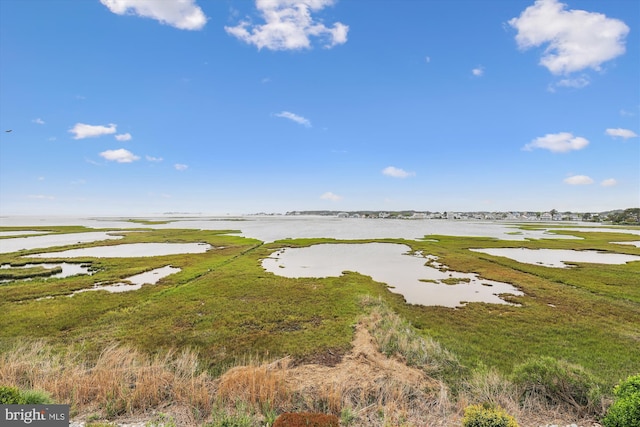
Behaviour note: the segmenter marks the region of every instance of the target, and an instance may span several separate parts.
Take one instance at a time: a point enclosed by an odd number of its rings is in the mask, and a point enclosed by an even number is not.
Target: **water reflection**
[[[50,278],[63,278],[78,275],[91,275],[90,265],[75,263],[66,263],[34,263],[23,265],[24,266],[13,267],[9,264],[0,265],[0,269],[7,269],[11,270],[16,269],[22,269],[39,267],[50,270],[60,267],[62,271],[58,273],[51,274],[43,277]],[[9,282],[14,280],[0,280],[0,282]],[[23,279],[16,279],[19,280],[28,280],[31,278],[25,278]]]
[[[204,253],[213,247],[205,243],[133,243],[108,246],[103,246],[69,250],[57,252],[42,253],[30,255],[26,257],[39,258],[66,258],[85,257],[108,258],[112,257],[117,258],[149,257],[156,256],[183,254]]]
[[[0,237],[10,237],[27,235],[40,234],[44,234],[47,232],[39,231],[20,230],[17,230],[13,231],[0,231]]]
[[[104,240],[119,239],[124,237],[120,235],[113,235],[108,232],[86,232],[82,233],[62,234],[52,234],[28,237],[21,237],[0,239],[0,253],[8,253],[23,250],[46,248],[58,246],[62,246],[81,243],[86,243]]]
[[[385,283],[392,287],[391,291],[403,295],[407,303],[434,306],[458,307],[470,302],[483,302],[499,304],[509,304],[499,297],[503,294],[524,295],[519,290],[510,284],[483,279],[472,273],[463,273],[452,271],[438,262],[436,257],[419,253],[408,256],[410,249],[407,245],[384,243],[367,243],[365,244],[320,244],[302,248],[289,248],[281,249],[262,261],[262,266],[268,271],[277,275],[291,278],[314,277],[338,277],[345,271],[352,271],[369,276],[376,281]]]
[[[169,266],[166,266],[135,275],[124,279],[124,282],[106,285],[96,284],[92,288],[79,290],[69,296],[72,296],[78,293],[103,290],[112,293],[116,293],[132,291],[140,289],[143,285],[148,284],[154,285],[163,278],[181,271],[181,269]]]
[[[577,262],[607,264],[622,264],[635,261],[640,261],[640,256],[603,252],[592,250],[579,251],[575,250],[545,249],[509,248],[490,248],[488,249],[470,249],[471,251],[485,253],[490,255],[506,257],[519,262],[557,268],[563,268],[570,267],[564,262]]]

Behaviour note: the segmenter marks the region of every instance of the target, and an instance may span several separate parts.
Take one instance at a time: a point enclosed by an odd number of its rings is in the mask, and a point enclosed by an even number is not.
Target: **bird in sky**
[[[11,130],[13,129],[8,129],[10,130],[8,130],[4,131],[8,133],[13,131]]]

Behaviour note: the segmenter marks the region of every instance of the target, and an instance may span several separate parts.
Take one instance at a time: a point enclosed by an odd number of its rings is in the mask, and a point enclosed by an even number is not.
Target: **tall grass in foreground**
[[[344,425],[356,426],[417,425],[442,426],[459,425],[465,407],[476,404],[502,408],[524,427],[542,425],[553,420],[578,421],[586,415],[595,416],[595,385],[588,374],[575,367],[549,361],[527,361],[510,377],[484,365],[471,370],[462,367],[456,356],[431,339],[423,337],[379,299],[364,297],[362,303],[365,313],[356,325],[352,350],[333,366],[312,364],[298,365],[289,357],[267,362],[248,360],[217,377],[200,367],[196,353],[188,350],[150,355],[126,346],[109,345],[93,360],[75,349],[60,355],[42,341],[18,344],[0,355],[0,385],[47,391],[55,402],[72,404],[72,415],[108,418],[143,416],[158,412],[171,413],[178,425],[190,426],[201,425],[211,426],[228,425],[229,420],[243,420],[241,425],[258,426],[272,423],[278,414],[285,412],[322,412],[337,415]],[[449,385],[433,377],[449,378]]]
[[[105,348],[93,363],[87,360],[79,352],[63,354],[55,353],[42,340],[18,345],[0,356],[0,384],[10,384],[21,388],[46,390],[56,402],[70,404],[74,413],[100,412],[107,418],[128,414],[143,413],[170,404],[176,404],[190,408],[195,420],[201,419],[210,413],[212,405],[211,397],[213,390],[211,378],[199,369],[197,355],[188,350],[177,354],[169,352],[153,357],[141,353],[131,348],[114,345]]]

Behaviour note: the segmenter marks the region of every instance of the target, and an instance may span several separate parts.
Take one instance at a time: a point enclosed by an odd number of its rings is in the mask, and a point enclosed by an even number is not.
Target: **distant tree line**
[[[619,224],[640,224],[640,208],[630,208],[620,212],[613,212],[608,215],[608,220],[614,223]]]

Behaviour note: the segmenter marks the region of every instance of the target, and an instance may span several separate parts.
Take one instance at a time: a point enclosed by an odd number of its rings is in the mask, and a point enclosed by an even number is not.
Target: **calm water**
[[[107,258],[111,257],[120,258],[146,257],[194,253],[204,253],[213,247],[211,245],[203,243],[133,243],[108,246],[103,246],[68,250],[64,251],[35,254],[25,256],[32,258],[67,258],[86,257]]]
[[[36,219],[29,217],[0,217],[0,226],[69,225],[79,225],[98,228],[133,228],[146,227],[158,229],[179,228],[214,230],[235,230],[245,237],[255,238],[265,242],[291,238],[304,238],[371,239],[393,238],[418,239],[431,234],[463,236],[491,237],[506,240],[542,239],[546,238],[577,239],[577,237],[556,235],[545,230],[518,230],[514,224],[490,221],[420,220],[370,219],[341,218],[322,216],[245,216],[236,218],[230,217],[148,218],[156,220],[169,220],[169,224],[160,224],[149,226],[138,224],[115,218],[76,218],[56,217]]]
[[[86,243],[105,240],[121,239],[124,236],[113,235],[106,232],[87,232],[83,233],[61,234],[53,234],[25,237],[5,238],[0,240],[0,253],[7,253],[14,252],[25,249],[38,249],[82,243]]]
[[[410,248],[406,245],[385,243],[367,243],[365,244],[320,244],[302,248],[286,248],[273,253],[270,257],[263,260],[262,266],[268,271],[281,276],[293,278],[310,277],[338,277],[345,271],[352,271],[369,276],[376,281],[385,283],[392,287],[391,291],[403,295],[407,303],[434,306],[458,307],[468,302],[483,302],[501,304],[507,303],[498,296],[502,294],[523,295],[519,290],[510,284],[482,279],[475,274],[455,272],[438,263],[436,257],[420,254],[409,255]],[[459,279],[457,284],[447,284],[442,281]]]
[[[0,269],[16,269],[36,267],[41,267],[47,269],[51,269],[61,267],[63,271],[46,277],[49,278],[63,278],[78,275],[90,275],[91,273],[90,266],[77,263],[62,263],[38,263],[28,264],[18,267],[13,267],[9,264],[0,265]],[[9,281],[7,280],[2,282]]]
[[[132,291],[140,289],[143,285],[148,284],[154,285],[163,278],[181,271],[181,269],[170,266],[166,266],[142,273],[123,279],[126,282],[107,285],[95,284],[93,288],[78,290],[69,296],[72,296],[78,293],[103,290],[112,293],[116,293]]]
[[[491,248],[489,249],[469,249],[473,251],[510,258],[519,262],[550,267],[561,268],[570,267],[564,262],[577,262],[607,264],[622,264],[635,261],[640,261],[640,256],[602,252],[590,250],[577,251],[573,250],[547,249],[507,248]]]

